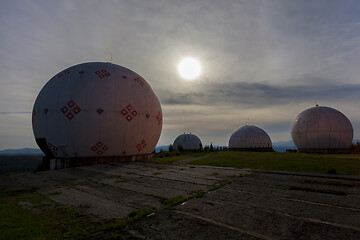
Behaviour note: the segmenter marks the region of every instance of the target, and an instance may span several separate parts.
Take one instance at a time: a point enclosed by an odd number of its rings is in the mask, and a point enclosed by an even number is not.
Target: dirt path
[[[205,158],[206,156],[206,155],[204,156],[196,157],[183,159],[181,160],[176,161],[171,164],[175,165],[186,165],[193,161]]]

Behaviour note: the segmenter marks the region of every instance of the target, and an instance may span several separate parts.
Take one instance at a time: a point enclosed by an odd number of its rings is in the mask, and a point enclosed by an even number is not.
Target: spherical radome
[[[181,145],[184,150],[186,150],[195,151],[200,149],[200,145],[202,144],[201,140],[195,135],[190,133],[189,134],[185,133],[180,135],[174,140],[174,141],[173,145],[174,149],[178,149],[179,145]]]
[[[296,118],[292,126],[291,135],[294,142],[300,151],[343,149],[350,147],[353,137],[353,128],[348,118],[338,110],[329,107],[317,106],[308,109],[300,113]]]
[[[232,134],[229,140],[229,148],[232,149],[272,149],[272,143],[270,138],[268,134],[262,129],[256,126],[252,125],[246,125],[240,128]]]
[[[33,110],[32,121],[34,135],[39,146],[47,156],[60,158],[65,157],[100,157],[151,154],[159,139],[162,128],[162,112],[159,100],[145,79],[136,73],[124,67],[110,63],[98,62],[90,62],[73,66],[62,71],[49,80],[40,92],[35,102]]]

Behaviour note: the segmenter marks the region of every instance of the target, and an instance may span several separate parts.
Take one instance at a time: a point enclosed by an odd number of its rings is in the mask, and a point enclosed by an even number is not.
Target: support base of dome
[[[348,148],[344,148],[346,149],[298,149],[298,152],[309,153],[323,153],[328,154],[326,153],[334,154],[338,154],[338,153],[342,154],[346,154],[350,153],[350,149]]]
[[[121,163],[128,162],[139,161],[144,162],[148,162],[152,160],[154,154],[144,154],[142,155],[131,155],[115,156],[93,157],[81,157],[59,158],[53,158],[43,157],[43,162],[41,167],[39,167],[39,170],[52,170],[77,167],[94,165],[101,164]]]
[[[242,151],[257,152],[274,152],[273,148],[229,148],[229,150],[234,151]]]

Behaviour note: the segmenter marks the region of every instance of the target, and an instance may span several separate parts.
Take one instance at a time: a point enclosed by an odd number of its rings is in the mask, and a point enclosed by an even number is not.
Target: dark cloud
[[[159,91],[158,94],[162,104],[176,105],[174,104],[197,105],[234,105],[238,104],[250,107],[262,107],[287,104],[312,101],[312,102],[321,101],[339,101],[348,100],[358,97],[360,90],[360,84],[347,84],[343,85],[335,84],[330,84],[298,85],[294,86],[278,85],[274,85],[263,83],[216,83],[209,84],[199,91],[194,91],[186,93],[180,93],[165,91]]]

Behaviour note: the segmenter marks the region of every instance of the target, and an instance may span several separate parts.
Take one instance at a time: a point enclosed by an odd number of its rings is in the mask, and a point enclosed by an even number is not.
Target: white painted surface
[[[46,142],[50,145],[55,156],[60,157],[65,157],[65,152],[68,157],[88,157],[150,154],[154,149],[160,136],[162,128],[162,110],[158,99],[148,83],[138,74],[124,67],[110,63],[96,62],[78,64],[65,70],[51,78],[40,92],[35,103],[33,113],[33,129],[35,138],[46,138]],[[60,145],[63,151],[58,151]]]
[[[270,138],[268,134],[262,129],[256,126],[252,125],[246,125],[240,128],[232,134],[229,140],[229,148],[270,148],[272,147],[272,143]]]
[[[338,110],[329,107],[317,106],[308,109],[300,113],[293,122],[291,134],[293,140],[298,149],[340,149],[347,148],[351,145],[353,137],[353,130],[352,125],[348,118]]]
[[[174,140],[174,141],[173,145],[174,149],[178,149],[179,144],[180,145],[182,146],[184,150],[199,150],[201,142],[201,141],[196,135],[189,133],[185,133],[180,135]]]

